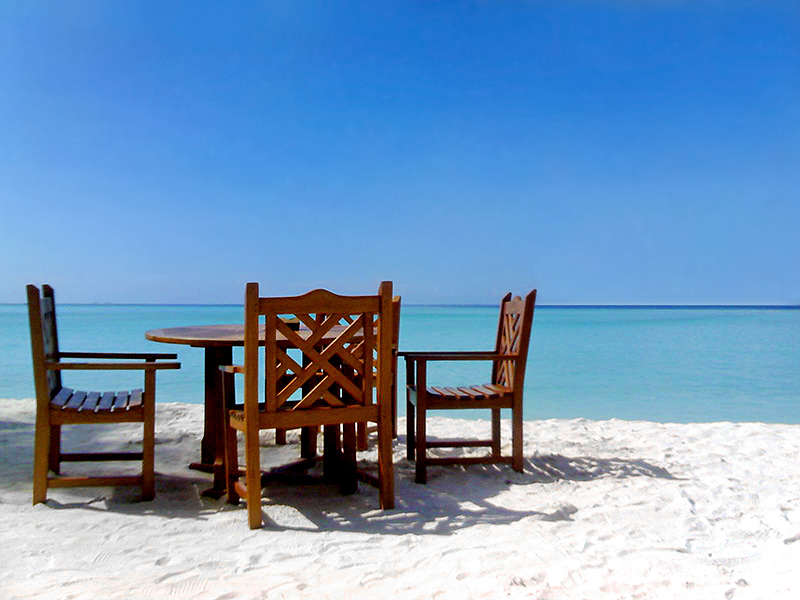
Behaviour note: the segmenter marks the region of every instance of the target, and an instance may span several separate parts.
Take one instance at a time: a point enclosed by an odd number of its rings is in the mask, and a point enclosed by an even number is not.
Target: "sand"
[[[263,492],[264,529],[249,531],[244,508],[200,496],[211,478],[186,467],[198,457],[203,407],[169,402],[157,406],[156,500],[139,503],[137,488],[79,488],[50,490],[47,504],[30,505],[34,400],[4,400],[0,402],[0,598],[213,599],[346,598],[644,598],[800,598],[800,426],[751,423],[668,424],[629,421],[549,420],[525,422],[525,473],[516,473],[504,466],[432,467],[427,486],[413,483],[413,464],[406,460],[404,435],[395,444],[396,510],[378,511],[377,489],[362,484],[355,495],[342,496],[334,486],[273,484]],[[140,427],[109,426],[95,429],[89,440],[78,440],[79,428],[66,428],[64,447],[125,448],[135,444]],[[456,437],[488,431],[488,422],[435,418],[430,423],[431,436]],[[285,447],[275,447],[271,434],[264,434],[262,453],[265,464],[278,464],[297,455],[296,437]],[[373,444],[359,458],[365,468],[374,468],[377,455]]]

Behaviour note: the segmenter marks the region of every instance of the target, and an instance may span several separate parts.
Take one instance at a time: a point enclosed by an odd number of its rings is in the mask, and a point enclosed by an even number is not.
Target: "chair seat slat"
[[[114,398],[113,404],[109,408],[110,411],[124,410],[127,405],[128,401],[129,393],[128,391],[123,391],[118,393]]]
[[[72,395],[74,390],[67,388],[62,388],[51,401],[51,406],[64,408],[63,407]]]
[[[485,397],[484,395],[478,392],[470,387],[459,387],[458,389],[467,397],[476,399]]]
[[[91,392],[87,394],[87,395],[85,400],[78,410],[82,412],[94,412],[96,408],[101,395],[99,392]]]
[[[83,391],[75,391],[73,394],[64,406],[63,409],[68,410],[77,410],[82,404],[86,397],[87,393]]]
[[[498,387],[491,384],[482,384],[480,385],[471,386],[472,389],[478,392],[483,394],[487,398],[495,397],[503,394],[503,388],[498,389]]]
[[[106,411],[110,410],[114,400],[116,392],[106,392],[102,394],[102,395],[96,409],[96,412]]]
[[[495,384],[486,384],[482,386],[488,389],[495,395],[502,395],[509,394],[513,392],[513,388],[508,386],[501,385]]]
[[[142,405],[143,401],[143,389],[135,389],[130,392],[130,397],[127,408],[134,408]]]

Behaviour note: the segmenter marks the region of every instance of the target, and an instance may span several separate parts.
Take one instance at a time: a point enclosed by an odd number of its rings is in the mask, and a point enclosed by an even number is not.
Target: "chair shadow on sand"
[[[566,502],[540,510],[524,510],[507,508],[491,500],[513,486],[554,483],[560,481],[586,482],[601,478],[623,479],[633,477],[646,477],[673,480],[677,479],[666,469],[642,459],[620,458],[570,457],[559,455],[536,455],[525,457],[523,473],[514,472],[508,465],[483,465],[431,467],[429,485],[414,484],[415,464],[405,459],[395,461],[397,493],[396,511],[381,512],[374,509],[374,500],[368,495],[341,496],[335,486],[302,486],[273,483],[264,488],[264,529],[275,531],[303,530],[364,532],[378,534],[398,534],[447,535],[464,528],[484,524],[508,524],[524,519],[547,521],[570,521],[577,508]],[[405,445],[405,436],[400,435],[397,443]]]
[[[264,487],[263,502],[264,531],[341,531],[396,535],[411,533],[423,535],[448,535],[467,527],[488,524],[509,524],[525,519],[544,521],[570,521],[577,508],[557,497],[550,503],[538,496],[532,502],[543,502],[546,508],[525,510],[505,507],[493,499],[514,486],[546,485],[562,481],[585,482],[603,478],[645,477],[672,480],[677,479],[665,468],[637,458],[605,458],[551,454],[524,457],[524,470],[519,474],[506,465],[479,465],[431,467],[428,485],[414,484],[414,463],[404,458],[395,461],[397,501],[395,510],[383,511],[376,509],[375,491],[365,484],[353,495],[341,495],[337,485],[316,483],[307,485],[273,482]],[[223,498],[216,500],[202,496],[202,492],[212,484],[209,476],[189,471],[182,473],[159,473],[157,464],[155,502],[139,502],[138,490],[131,488],[76,488],[58,491],[58,497],[48,499],[46,505],[54,510],[80,509],[129,515],[206,520],[222,512],[236,513],[245,526],[247,514],[242,505],[230,507]],[[29,486],[33,444],[23,437],[32,438],[32,424],[4,423],[0,429],[7,447],[19,451],[21,461],[3,475],[8,487],[19,491]],[[156,435],[156,456],[170,453],[170,439]],[[397,439],[396,454],[405,455],[405,435]],[[81,442],[102,444],[108,440],[92,440],[90,435]],[[368,470],[377,468],[375,464],[361,462],[359,466]],[[63,501],[66,494],[76,499]]]

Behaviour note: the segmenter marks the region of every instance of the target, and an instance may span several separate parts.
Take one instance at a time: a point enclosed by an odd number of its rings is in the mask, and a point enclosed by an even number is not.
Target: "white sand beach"
[[[413,483],[413,464],[406,460],[404,435],[395,443],[396,511],[379,511],[376,489],[361,484],[357,494],[343,497],[334,486],[273,484],[264,490],[263,503],[266,525],[259,531],[248,530],[244,508],[201,496],[211,477],[186,468],[198,458],[203,406],[171,403],[158,405],[156,428],[156,500],[139,503],[137,488],[82,488],[50,490],[47,505],[30,505],[34,401],[3,399],[0,408],[0,599],[148,598],[247,599],[310,598],[609,598],[663,598],[732,599],[798,598],[800,586],[800,426],[751,423],[670,424],[620,421],[558,420],[530,421],[525,424],[525,472],[520,474],[505,467],[431,467],[427,486]],[[139,426],[89,428],[93,447],[125,448],[138,437]],[[488,423],[434,418],[429,429],[437,437],[457,437],[488,429]],[[278,448],[266,435],[262,452],[266,466],[296,457],[297,442]],[[363,466],[374,465],[378,453],[372,448],[359,456]],[[66,429],[64,447],[74,447],[76,430]]]

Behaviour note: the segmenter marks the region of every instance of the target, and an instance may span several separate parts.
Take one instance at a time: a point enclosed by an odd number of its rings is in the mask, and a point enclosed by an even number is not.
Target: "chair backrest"
[[[33,285],[27,285],[27,294],[33,365],[37,399],[46,399],[48,403],[62,387],[60,371],[45,369],[45,361],[57,362],[59,357],[59,350],[56,319],[56,309],[53,289],[48,285],[43,285],[41,298],[39,289]]]
[[[376,296],[341,296],[325,290],[315,290],[300,296],[288,297],[259,297],[258,283],[247,283],[245,298],[245,415],[257,405],[259,381],[258,370],[259,324],[264,317],[264,362],[265,408],[266,412],[295,411],[321,408],[328,409],[361,407],[374,402],[372,386],[376,383],[378,401],[388,397],[391,374],[391,344],[393,331],[392,282],[383,282]],[[287,317],[296,317],[302,325],[298,332],[283,321]],[[301,350],[303,356],[302,365],[288,354],[291,349]]]
[[[533,289],[524,299],[518,296],[514,297],[509,292],[501,301],[500,312],[495,353],[514,356],[514,358],[495,362],[492,371],[492,383],[504,386],[521,391],[523,386],[535,303],[537,291]]]

